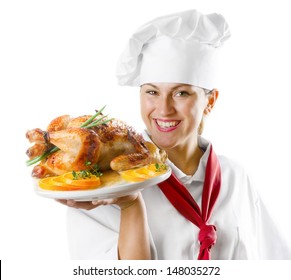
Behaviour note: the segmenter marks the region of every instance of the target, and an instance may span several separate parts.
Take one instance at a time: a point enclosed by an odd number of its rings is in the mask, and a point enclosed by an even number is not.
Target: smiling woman
[[[290,240],[291,232],[290,216],[291,210],[290,166],[291,146],[290,121],[291,117],[289,85],[290,81],[291,50],[290,30],[291,22],[289,1],[257,1],[201,0],[165,1],[147,0],[135,1],[129,0],[117,1],[19,0],[7,1],[0,1],[0,80],[2,128],[1,140],[2,152],[1,168],[3,175],[0,191],[0,254],[4,264],[10,265],[11,269],[3,269],[4,279],[40,278],[45,279],[67,279],[71,269],[64,264],[69,257],[66,216],[67,208],[53,201],[35,195],[29,169],[25,166],[27,143],[24,134],[30,126],[44,127],[48,120],[64,112],[76,116],[93,110],[106,103],[109,114],[121,119],[141,131],[145,127],[139,115],[139,87],[118,86],[114,74],[117,59],[124,44],[138,26],[157,16],[194,7],[205,13],[220,12],[227,18],[233,36],[219,50],[222,59],[219,83],[214,85],[219,91],[219,98],[206,122],[202,137],[211,140],[215,153],[226,155],[237,160],[246,168],[254,186],[258,189],[280,229]],[[119,227],[118,207],[105,206],[87,211],[76,210],[75,216],[79,213],[81,228],[73,218],[73,208],[69,210],[69,239],[71,258],[109,258],[108,249],[117,243]],[[167,199],[162,196],[146,196],[149,191],[141,193],[146,204],[148,222],[153,246],[160,257],[180,257],[169,239],[174,238],[184,252],[191,251],[196,245],[187,239],[197,242],[196,231],[188,230],[183,227],[183,218],[176,218],[174,206],[166,213],[164,204]],[[221,250],[220,236],[227,238],[221,231],[227,223],[217,226],[218,239],[212,250],[212,260],[216,257],[215,250]],[[218,215],[221,221],[224,209],[215,204],[211,224]],[[194,185],[203,180],[203,173],[196,172]],[[170,221],[180,229],[179,234],[172,234]],[[243,222],[236,228],[230,227],[229,231],[242,233]],[[169,252],[164,254],[165,249],[159,245],[163,242],[169,245]],[[163,80],[167,83],[186,83],[178,80]],[[269,274],[270,262],[265,262],[265,272]],[[253,232],[252,228],[248,233],[240,236],[242,240]],[[194,197],[201,206],[199,193]],[[217,200],[224,200],[222,190]],[[147,82],[154,84],[163,81],[153,80]],[[237,191],[236,184],[229,187]],[[227,244],[235,239],[228,238]],[[239,208],[234,207],[234,215]],[[243,245],[238,249],[243,252]]]
[[[206,94],[204,89],[199,87],[187,84],[180,84],[158,83],[154,84],[148,83],[141,86],[140,100],[141,106],[141,114],[144,122],[153,142],[166,151],[170,159],[174,159],[176,166],[186,174],[194,174],[198,165],[193,164],[193,156],[199,163],[199,159],[202,155],[200,149],[197,150],[198,140],[197,135],[201,133],[201,125],[204,117],[208,115],[215,104],[218,95],[218,91],[214,89],[210,94]]]
[[[169,153],[175,148],[183,149],[187,147],[195,147],[195,143],[197,143],[197,134],[201,133],[199,129],[204,116],[208,115],[213,107],[218,96],[218,91],[214,90],[209,94],[205,94],[205,91],[200,87],[184,84],[155,83],[157,84],[145,84],[141,86],[140,103],[141,101],[141,112],[142,118],[147,128],[151,135],[152,140]],[[194,151],[188,151],[190,154]]]
[[[278,259],[291,258],[291,250],[277,229],[255,188],[250,183],[249,176],[241,166],[224,156],[217,156],[211,143],[201,136],[204,118],[209,115],[216,103],[218,96],[216,73],[219,50],[230,36],[229,28],[225,18],[218,14],[205,15],[195,10],[189,10],[155,19],[139,28],[132,36],[118,63],[117,76],[120,85],[140,87],[140,106],[142,118],[146,126],[143,136],[146,141],[153,142],[160,148],[166,150],[168,157],[167,163],[172,169],[172,175],[163,182],[137,193],[110,200],[102,200],[84,203],[68,201],[68,217],[69,239],[72,257],[79,259],[256,259]],[[138,171],[130,171],[125,177],[131,177]],[[173,247],[173,239],[180,241]],[[78,208],[89,209],[92,211],[83,211]],[[108,205],[100,209],[101,205]]]

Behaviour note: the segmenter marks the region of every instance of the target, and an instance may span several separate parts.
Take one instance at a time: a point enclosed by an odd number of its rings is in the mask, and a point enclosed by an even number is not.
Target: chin
[[[154,137],[152,137],[152,139],[157,146],[161,149],[165,150],[169,150],[175,147],[176,146],[176,142],[172,141],[172,139],[163,139],[160,137],[156,138]]]

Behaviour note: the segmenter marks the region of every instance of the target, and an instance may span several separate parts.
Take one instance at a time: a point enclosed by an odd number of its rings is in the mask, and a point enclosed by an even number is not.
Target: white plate
[[[167,171],[159,176],[154,177],[149,179],[142,182],[133,182],[133,183],[122,180],[116,183],[103,185],[103,184],[98,188],[93,190],[73,191],[51,191],[42,189],[38,185],[37,180],[34,180],[35,192],[39,195],[47,198],[58,199],[71,199],[81,201],[91,201],[97,199],[103,199],[110,198],[119,197],[131,194],[144,189],[145,188],[153,186],[161,182],[166,180],[171,174],[171,169],[169,166]]]

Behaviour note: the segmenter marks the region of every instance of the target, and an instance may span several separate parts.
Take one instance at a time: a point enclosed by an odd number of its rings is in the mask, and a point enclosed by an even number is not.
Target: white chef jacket
[[[237,259],[291,259],[291,250],[281,236],[255,189],[251,186],[249,178],[243,168],[233,161],[223,156],[218,156],[221,167],[222,179],[221,190],[214,208],[213,213],[209,220],[209,224],[215,225],[217,229],[217,242],[211,250],[211,258],[224,260]],[[156,185],[143,190],[142,195],[145,202],[148,220],[152,259],[171,260],[197,259],[199,251],[199,243],[198,238],[199,228],[194,225],[180,214]],[[69,247],[72,259],[118,259],[118,252],[117,248],[120,220],[120,210],[116,205],[99,206],[91,211],[68,208],[67,219]],[[199,142],[200,148],[205,151],[201,159],[197,170],[193,176],[187,176],[172,163],[168,159],[168,163],[177,177],[186,186],[200,207],[206,165],[210,148],[209,142],[200,137]],[[144,138],[148,137],[145,133]]]

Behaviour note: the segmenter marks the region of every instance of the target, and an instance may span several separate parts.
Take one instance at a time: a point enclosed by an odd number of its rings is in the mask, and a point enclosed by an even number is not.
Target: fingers
[[[120,209],[124,209],[127,208],[132,205],[135,204],[136,200],[140,194],[141,193],[137,193],[133,194],[127,195],[126,196],[109,199],[98,200],[94,200],[93,199],[92,204],[98,206],[105,205],[114,204],[120,207]]]
[[[98,200],[93,200],[92,203],[93,205],[98,206],[111,204],[115,204],[117,200],[116,198],[112,199],[108,199]]]
[[[56,201],[60,203],[69,207],[72,207],[78,209],[90,210],[97,207],[95,206],[97,205],[93,205],[91,201],[78,201],[72,200],[60,199],[56,199]]]
[[[122,197],[106,199],[95,200],[91,201],[79,201],[63,199],[56,199],[56,201],[64,205],[78,209],[91,210],[97,207],[105,205],[109,205],[113,204],[117,205],[122,209],[123,209],[127,208],[135,203],[137,198],[139,194],[137,193],[135,194],[134,194]]]

